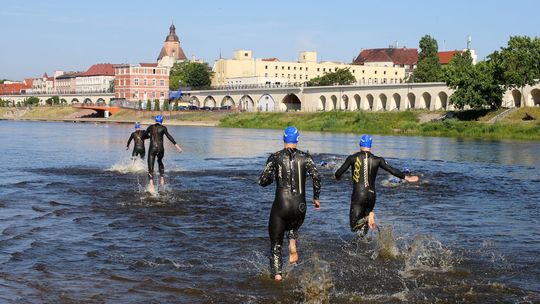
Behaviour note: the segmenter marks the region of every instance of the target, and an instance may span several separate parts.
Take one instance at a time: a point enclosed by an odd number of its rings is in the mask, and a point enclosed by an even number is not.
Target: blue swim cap
[[[140,124],[141,123],[137,122],[135,124],[135,129],[140,129]]]
[[[292,144],[298,143],[299,135],[299,133],[296,127],[292,126],[288,126],[284,131],[283,137],[283,141],[286,143],[294,143]]]
[[[372,146],[372,137],[370,135],[364,134],[366,135],[362,135],[362,136],[359,143],[360,147],[371,148]]]
[[[163,117],[162,115],[158,115],[156,116],[155,117],[155,122],[158,123],[163,123]]]

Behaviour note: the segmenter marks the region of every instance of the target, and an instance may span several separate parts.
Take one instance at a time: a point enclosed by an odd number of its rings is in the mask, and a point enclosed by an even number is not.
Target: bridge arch
[[[283,98],[282,102],[282,106],[279,107],[284,111],[300,111],[301,109],[301,102],[297,95],[293,93],[289,93]]]
[[[71,101],[72,105],[74,103],[80,103],[80,102],[77,98],[73,98]]]
[[[216,108],[216,102],[213,96],[208,96],[204,99],[203,104],[203,106],[211,108]]]
[[[424,92],[422,95],[422,99],[424,108],[428,110],[432,109],[431,108],[431,96],[428,92]]]
[[[243,111],[252,112],[254,112],[256,109],[255,104],[252,98],[248,95],[245,95],[241,97],[239,101],[240,106]]]
[[[322,94],[319,98],[317,110],[326,111],[327,111],[327,101],[325,96],[323,95]]]
[[[191,96],[190,101],[190,102],[192,105],[197,107],[200,108],[201,106],[199,98],[195,96]]]
[[[530,93],[530,97],[532,107],[533,106],[540,106],[540,90],[535,88]]]
[[[345,110],[350,111],[349,97],[346,95],[342,95],[341,105],[341,109]]]
[[[275,111],[275,102],[272,96],[268,94],[264,94],[259,98],[258,103],[257,101],[259,111],[266,112],[271,112]]]
[[[332,109],[330,110],[337,110],[338,108],[337,97],[335,95],[331,95],[331,105]]]
[[[447,110],[448,102],[448,95],[444,92],[442,91],[438,93],[436,102],[434,110],[441,110],[439,109]]]
[[[96,102],[97,105],[103,105],[105,104],[105,100],[102,98],[98,98],[98,100]]]
[[[378,97],[378,103],[375,110],[381,110],[385,111],[387,106],[387,97],[384,93],[380,93]]]
[[[372,111],[373,111],[374,102],[374,98],[372,94],[368,94],[366,97],[367,102],[367,106],[366,109]]]
[[[513,89],[511,95],[512,93],[512,96],[515,108],[516,107],[521,107],[521,92],[517,89]]]
[[[415,109],[416,105],[416,97],[414,93],[411,92],[407,94],[407,108],[411,109]]]
[[[397,93],[394,93],[392,96],[391,103],[390,101],[388,109],[389,111],[396,110],[400,110],[401,108],[401,95]]]
[[[352,110],[360,110],[361,108],[361,96],[360,98],[359,94],[355,94],[353,97],[354,101],[353,105]]]
[[[83,102],[85,104],[92,104],[92,100],[89,98],[85,98]]]
[[[222,99],[220,106],[230,106],[231,108],[235,106],[236,105],[232,97],[228,95]]]
[[[63,98],[61,98],[60,101],[60,103],[64,105],[67,104],[67,100]]]

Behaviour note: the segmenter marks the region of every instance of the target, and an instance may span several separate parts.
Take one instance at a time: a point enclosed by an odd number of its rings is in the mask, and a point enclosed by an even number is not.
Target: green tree
[[[39,105],[40,100],[38,100],[40,99],[34,96],[30,96],[32,97],[27,98],[24,103],[27,105],[35,105],[35,106]]]
[[[146,100],[146,109],[147,111],[151,111],[152,110],[151,106],[151,102],[150,100]]]
[[[154,111],[158,111],[160,110],[159,101],[160,100],[156,99],[154,101]]]
[[[200,63],[187,61],[175,63],[170,72],[170,90],[178,90],[179,87],[200,87],[209,86],[211,83],[211,77],[213,73],[210,68],[206,63]]]
[[[163,104],[163,111],[169,111],[169,103],[166,99]]]
[[[496,70],[494,62],[490,61],[483,61],[474,66],[470,51],[455,55],[447,66],[444,72],[444,79],[448,87],[454,89],[454,93],[450,96],[449,103],[454,105],[457,109],[462,109],[466,106],[476,109],[488,107],[494,109],[501,106],[504,88],[500,84],[496,76]]]
[[[419,45],[420,51],[418,55],[418,61],[417,66],[409,80],[411,82],[438,82],[443,80],[443,75],[442,68],[439,61],[438,54],[438,45],[437,40],[428,35],[426,35],[421,38]]]
[[[490,60],[496,64],[498,70],[501,83],[506,89],[517,88],[522,90],[522,97],[524,99],[523,88],[528,85],[534,85],[540,77],[540,37],[533,38],[526,36],[511,36],[506,47],[502,47],[500,51],[489,55]]]
[[[138,110],[142,110],[142,102],[140,99],[138,102]]]
[[[173,108],[174,111],[178,111],[178,100],[175,100]]]
[[[336,71],[332,72],[326,73],[322,76],[316,77],[308,81],[307,84],[309,86],[320,86],[341,85],[347,85],[355,83],[356,79],[352,73],[351,73],[349,68],[339,69],[339,67]]]

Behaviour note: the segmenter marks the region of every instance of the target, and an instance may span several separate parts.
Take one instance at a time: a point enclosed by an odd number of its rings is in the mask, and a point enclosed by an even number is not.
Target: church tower
[[[157,60],[158,62],[158,66],[168,67],[171,68],[176,62],[188,60],[187,59],[184,52],[180,45],[179,39],[175,32],[175,27],[173,23],[170,27],[169,35],[167,35],[163,46]]]

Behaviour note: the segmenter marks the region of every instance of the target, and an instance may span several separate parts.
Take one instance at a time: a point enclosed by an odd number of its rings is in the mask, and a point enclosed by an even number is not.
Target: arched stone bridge
[[[296,110],[313,112],[318,111],[344,110],[351,111],[359,110],[376,111],[401,111],[409,109],[452,110],[453,108],[448,102],[453,91],[443,83],[416,83],[412,84],[353,85],[314,87],[284,87],[221,89],[217,90],[202,90],[184,91],[183,95],[189,95],[190,102],[196,106],[219,107],[226,106],[247,111],[287,111]],[[521,102],[521,90],[511,90],[505,93],[503,99],[503,106],[507,107],[524,106],[540,106],[540,84],[533,87],[525,87],[522,92],[525,97]]]
[[[77,94],[37,94],[15,95],[0,95],[0,99],[12,101],[16,104],[18,102],[23,103],[25,99],[33,96],[39,98],[41,106],[46,104],[46,100],[54,96],[58,96],[61,103],[69,105],[75,104],[98,105],[110,105],[111,99],[115,98],[114,97],[114,93],[79,93]]]

